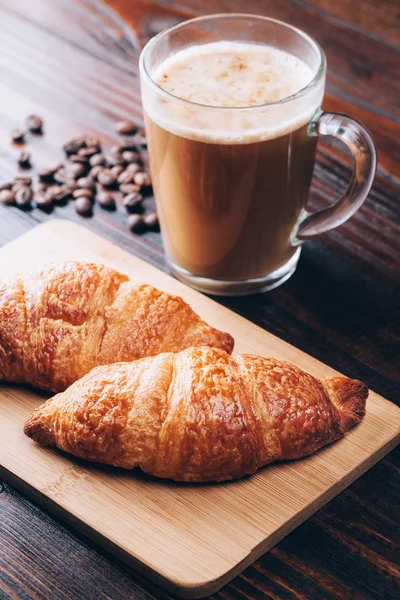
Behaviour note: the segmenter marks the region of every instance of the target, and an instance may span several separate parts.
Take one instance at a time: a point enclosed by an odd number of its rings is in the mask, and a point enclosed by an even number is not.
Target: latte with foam
[[[195,45],[177,52],[158,65],[151,75],[153,82],[165,92],[161,96],[143,97],[151,167],[166,250],[172,262],[196,275],[217,279],[236,279],[260,277],[277,269],[291,258],[295,251],[291,243],[291,237],[306,201],[314,164],[315,139],[307,134],[308,124],[320,103],[323,90],[317,90],[313,98],[290,100],[313,80],[313,73],[309,66],[299,58],[270,46],[247,43],[222,41],[201,45]],[[175,97],[189,102],[174,102]]]

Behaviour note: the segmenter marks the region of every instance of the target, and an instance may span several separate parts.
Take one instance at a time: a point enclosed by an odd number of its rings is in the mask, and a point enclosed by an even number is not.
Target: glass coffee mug
[[[270,290],[287,280],[296,268],[303,241],[343,224],[363,203],[371,187],[376,167],[376,154],[371,136],[358,122],[345,115],[321,112],[326,77],[326,59],[319,45],[303,32],[285,23],[267,18],[241,14],[227,14],[202,17],[187,21],[157,35],[144,48],[140,61],[141,86],[151,170],[165,248],[170,268],[177,278],[204,292],[222,295],[241,295]],[[306,207],[315,159],[317,136],[336,136],[347,145],[354,156],[355,165],[348,191],[332,207],[311,214]],[[260,89],[253,89],[257,97],[247,106],[238,100],[251,95],[251,86],[241,73],[246,67],[236,55],[229,59],[229,53],[238,42],[245,51],[252,44],[248,60],[259,61],[266,46],[277,49],[283,62],[278,72],[278,83],[283,89],[301,73],[288,68],[306,69],[309,74],[308,83],[276,100],[265,99]],[[221,49],[221,41],[225,43],[222,61],[228,56],[227,72],[220,72],[218,77],[227,77],[226,89],[213,79],[216,49]],[[167,65],[173,55],[183,50],[175,79],[163,87],[168,78]],[[195,88],[198,80],[209,90],[203,100],[190,101],[190,90]],[[229,69],[237,69],[238,75],[233,95],[228,93],[235,75]],[[221,91],[215,102],[213,88],[214,82]]]

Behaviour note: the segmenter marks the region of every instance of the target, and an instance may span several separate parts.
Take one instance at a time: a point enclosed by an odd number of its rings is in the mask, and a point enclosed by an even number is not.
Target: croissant
[[[232,352],[233,339],[230,335],[211,328],[180,298],[160,291],[149,285],[132,283],[127,276],[105,266],[90,263],[68,262],[48,266],[25,275],[20,275],[0,284],[0,380],[32,384],[37,387],[55,392],[63,390],[96,366],[121,361],[129,361],[165,352],[176,352],[195,345],[211,345]]]
[[[361,382],[341,377],[317,378],[286,362],[254,355],[231,356],[221,349],[195,346],[177,353],[167,353],[129,363],[125,362],[96,368],[64,392],[55,396],[34,411],[24,428],[24,433],[42,445],[57,447],[80,458],[130,469],[137,466],[150,475],[181,481],[202,482],[234,479],[251,474],[269,462],[303,457],[340,438],[364,417],[368,388]]]

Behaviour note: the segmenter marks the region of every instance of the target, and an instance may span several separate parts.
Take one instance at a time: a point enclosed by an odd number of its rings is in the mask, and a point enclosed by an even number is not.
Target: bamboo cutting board
[[[22,426],[31,412],[46,396],[21,386],[0,385],[0,475],[110,551],[154,582],[181,596],[197,599],[215,592],[394,448],[399,439],[400,411],[396,406],[374,393],[369,394],[366,418],[342,440],[303,460],[271,465],[250,478],[227,484],[209,485],[177,484],[156,480],[139,473],[92,465],[69,457],[61,452],[39,447],[23,435]],[[0,250],[0,278],[6,277],[50,261],[74,259],[101,262],[125,272],[135,280],[147,282],[166,291],[180,295],[209,323],[232,333],[236,340],[235,352],[252,352],[288,360],[316,375],[330,376],[338,374],[328,367],[202,295],[78,225],[65,221],[50,221],[32,230]]]

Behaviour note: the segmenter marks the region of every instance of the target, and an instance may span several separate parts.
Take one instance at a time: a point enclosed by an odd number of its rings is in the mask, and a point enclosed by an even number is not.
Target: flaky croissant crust
[[[303,457],[338,439],[363,418],[368,390],[362,382],[341,377],[327,379],[314,377],[295,366],[272,358],[250,355],[230,356],[222,350],[206,347],[197,347],[175,353],[167,353],[129,363],[120,363],[96,368],[68,389],[39,407],[25,424],[25,434],[44,445],[56,446],[78,457],[125,468],[139,467],[147,473],[159,477],[183,481],[219,481],[238,478],[252,473],[269,462]]]
[[[134,360],[168,351],[176,352],[188,347],[207,344],[232,351],[233,339],[230,335],[211,328],[180,298],[160,291],[149,285],[133,283],[127,276],[103,265],[70,261],[65,263],[51,265],[0,283],[0,380],[32,384],[45,390],[62,391],[97,365]]]

